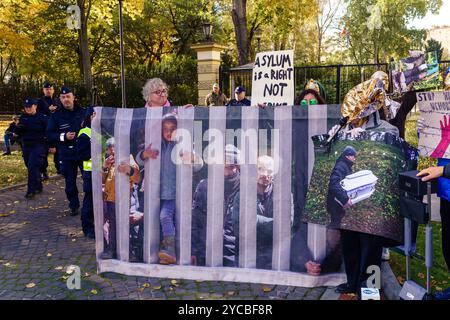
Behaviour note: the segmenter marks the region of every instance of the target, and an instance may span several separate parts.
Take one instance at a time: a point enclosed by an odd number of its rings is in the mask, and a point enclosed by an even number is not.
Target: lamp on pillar
[[[262,30],[258,28],[258,29],[255,30],[255,37],[257,41],[257,49],[259,53],[261,49],[260,47],[260,43],[262,36]]]
[[[202,25],[203,35],[204,33],[205,42],[208,42],[212,40],[211,36],[212,30],[212,26],[210,22],[204,22]]]

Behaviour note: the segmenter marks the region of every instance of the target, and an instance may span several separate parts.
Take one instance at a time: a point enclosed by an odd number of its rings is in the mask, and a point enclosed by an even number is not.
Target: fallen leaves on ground
[[[32,288],[36,286],[36,284],[31,282],[32,283],[28,283],[26,286],[26,288]]]
[[[402,286],[405,281],[405,279],[403,277],[399,276],[397,276],[397,279],[400,284],[401,284]]]
[[[68,268],[67,266],[66,274],[70,274],[69,275],[73,273],[74,272],[76,267],[74,266],[69,266]]]
[[[156,286],[151,287],[155,290],[159,290],[163,287],[160,285]]]
[[[98,291],[96,289],[92,289],[91,292],[93,295],[97,295]]]
[[[262,292],[271,292],[272,290],[272,288],[267,286],[263,286],[262,290],[264,291]]]

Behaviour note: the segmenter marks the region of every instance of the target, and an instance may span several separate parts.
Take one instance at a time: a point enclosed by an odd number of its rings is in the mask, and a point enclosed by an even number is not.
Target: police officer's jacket
[[[37,111],[44,114],[48,116],[50,116],[52,113],[49,109],[50,106],[53,105],[57,107],[57,110],[62,107],[60,105],[59,99],[56,99],[45,96],[42,96],[38,101],[38,107]]]
[[[37,113],[33,115],[27,114],[25,113],[20,116],[19,120],[19,124],[15,127],[14,132],[19,135],[22,140],[25,147],[31,147],[39,145],[44,145],[46,138],[46,129],[48,121],[48,117],[41,113]]]
[[[76,143],[79,160],[86,161],[90,160],[91,158],[91,136],[89,135],[85,132],[80,132],[80,134],[78,135]],[[90,127],[86,127],[89,128],[90,130]]]
[[[62,106],[52,114],[48,123],[47,132],[47,137],[50,143],[57,143],[59,153],[61,160],[79,160],[76,148],[76,138],[81,127],[81,125],[84,119],[85,110],[78,106],[74,106],[73,110],[71,111]],[[71,140],[67,140],[66,133],[68,132],[75,132],[75,138]]]

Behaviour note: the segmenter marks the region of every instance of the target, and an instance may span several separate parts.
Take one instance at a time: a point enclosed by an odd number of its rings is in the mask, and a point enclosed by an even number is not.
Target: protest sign
[[[421,155],[436,158],[450,158],[450,92],[446,91],[447,92],[425,92],[417,93],[417,100],[420,112],[420,116],[424,119],[424,127],[420,134],[419,141],[419,150]]]
[[[294,99],[295,90],[294,81],[294,54],[293,50],[287,50],[283,51],[262,52],[257,54],[253,70],[252,93],[252,105],[263,104],[267,104],[268,106],[287,105],[294,105]]]
[[[323,153],[319,147],[316,151],[315,165],[311,183],[308,190],[304,219],[309,222],[327,225],[331,228],[355,231],[383,237],[393,245],[401,244],[403,240],[403,218],[399,213],[400,204],[399,200],[398,173],[413,169],[417,158],[417,150],[408,145],[404,140],[388,133],[372,131],[363,131],[357,139],[352,138],[350,133],[340,133],[333,143],[330,153]]]

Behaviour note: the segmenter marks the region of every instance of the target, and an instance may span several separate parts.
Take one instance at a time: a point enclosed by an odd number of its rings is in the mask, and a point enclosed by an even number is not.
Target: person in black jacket
[[[66,195],[69,201],[69,207],[71,211],[70,215],[74,216],[79,214],[79,210],[80,204],[78,196],[78,191],[76,183],[78,168],[82,171],[82,162],[79,158],[76,149],[76,139],[85,115],[85,110],[75,104],[75,97],[70,88],[64,86],[61,88],[60,99],[62,107],[56,110],[50,118],[47,129],[47,136],[50,143],[56,143],[58,147],[58,154],[60,158],[61,166],[61,170],[65,179],[65,189]]]
[[[235,98],[230,100],[227,104],[226,106],[251,106],[251,101],[246,98],[246,90],[245,88],[241,86],[237,86],[235,89]]]
[[[44,95],[38,100],[38,107],[37,112],[43,113],[49,117],[60,107],[59,99],[53,97],[54,91],[54,87],[50,82],[46,81],[43,85],[43,91]],[[48,140],[48,149],[49,153],[53,153],[54,164],[58,174],[61,174],[60,168],[60,164],[56,147],[56,143],[50,143]],[[42,170],[43,180],[47,180],[48,176],[47,172],[48,164],[47,158],[46,158],[43,165]]]
[[[347,146],[337,160],[330,176],[327,198],[327,210],[331,217],[330,227],[340,229],[340,224],[346,209],[352,207],[352,202],[343,188],[340,183],[347,176],[352,174],[352,166],[356,160],[357,152],[353,147]],[[338,286],[336,290],[339,293],[356,293],[359,287],[368,265],[367,257],[361,255],[359,248],[352,248],[355,244],[360,242],[360,239],[353,239],[356,237],[364,238],[365,234],[342,229],[340,231],[341,235],[342,253],[343,253],[345,269],[347,277],[347,282]],[[369,239],[365,242],[369,243]]]
[[[340,183],[348,175],[352,174],[352,167],[356,158],[357,152],[352,146],[346,146],[341,155],[337,160],[331,174],[329,182],[327,200],[327,210],[331,217],[331,226],[335,227],[339,227],[341,219],[345,213],[345,209],[350,207],[352,203],[346,192],[342,187]]]
[[[23,158],[28,171],[28,179],[27,192],[25,196],[28,199],[33,199],[36,194],[41,193],[43,188],[40,174],[40,170],[47,153],[46,146],[46,138],[47,116],[37,112],[37,101],[33,99],[26,99],[24,103],[25,111],[19,118],[19,123],[15,129],[14,133],[22,138],[23,146]]]
[[[92,172],[91,149],[91,120],[95,117],[95,113],[92,107],[91,107],[86,110],[86,114],[83,123],[83,128],[79,131],[77,141],[77,152],[79,157],[83,162],[83,171],[82,175],[83,179],[83,191],[84,193],[83,204],[81,212],[81,216],[82,228],[84,235],[92,239],[96,238],[95,237],[94,220],[93,207],[92,184]]]
[[[367,273],[367,268],[372,265],[380,266],[384,241],[382,237],[370,234],[345,229],[341,229],[340,225],[346,209],[350,208],[353,204],[346,192],[342,187],[340,183],[344,178],[352,173],[352,167],[356,159],[357,151],[352,147],[347,145],[342,154],[338,159],[330,177],[329,188],[327,199],[327,210],[331,216],[331,222],[330,227],[340,229],[342,250],[344,261],[345,270],[348,282],[338,285],[335,291],[338,293],[359,293],[361,288],[366,286],[365,282],[369,276]]]
[[[450,272],[450,202],[444,197],[450,193],[450,185],[448,182],[450,178],[450,162],[448,162],[444,165],[439,165],[435,167],[430,167],[423,170],[418,173],[417,176],[422,177],[422,181],[426,182],[427,181],[438,178],[444,181],[439,181],[439,185],[441,196],[441,206],[440,210],[441,214],[442,240],[442,252],[448,268]],[[435,299],[440,300],[450,300],[450,287],[440,292],[436,293]],[[441,161],[448,159],[440,159]]]
[[[238,262],[236,252],[236,223],[238,223],[239,213],[238,206],[239,202],[240,180],[240,150],[233,145],[226,145],[225,150],[225,157],[226,161],[224,171],[225,184],[224,195],[223,255],[223,265],[230,267],[238,267]],[[192,209],[192,235],[191,242],[193,261],[193,265],[205,265],[206,253],[206,236],[207,214],[207,179],[203,179],[198,185],[195,192]]]

